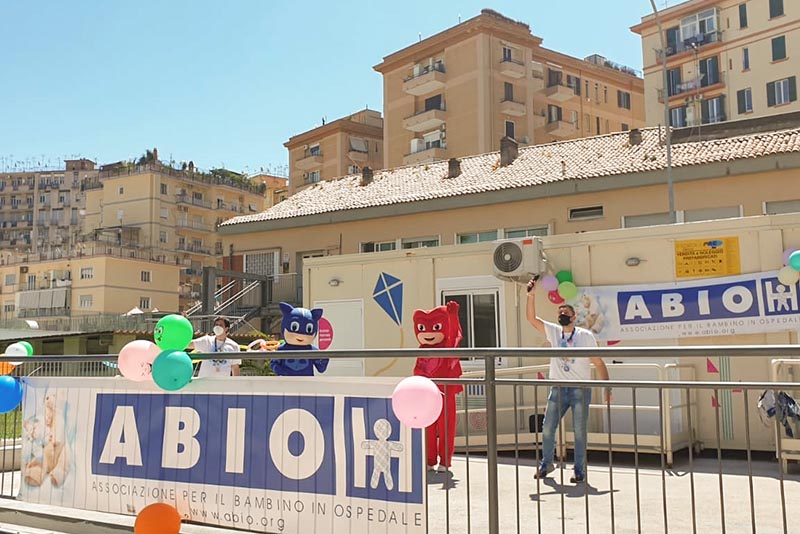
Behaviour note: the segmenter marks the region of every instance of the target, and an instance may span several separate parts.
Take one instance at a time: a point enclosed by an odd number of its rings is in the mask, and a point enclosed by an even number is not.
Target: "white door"
[[[314,301],[313,307],[323,309],[323,316],[331,325],[333,332],[333,336],[328,349],[364,349],[364,330],[363,299],[355,300],[332,300]],[[331,359],[324,376],[364,376],[364,361],[362,357],[358,359]]]

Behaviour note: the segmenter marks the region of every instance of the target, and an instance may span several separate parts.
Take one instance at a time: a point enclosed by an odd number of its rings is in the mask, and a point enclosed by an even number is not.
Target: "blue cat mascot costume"
[[[284,341],[276,350],[280,351],[303,350],[319,350],[313,343],[318,331],[318,323],[323,313],[322,309],[316,308],[311,310],[300,307],[296,308],[282,301],[280,305],[283,315],[281,330]],[[322,374],[328,366],[329,359],[324,358],[316,359],[274,359],[270,361],[271,369],[279,376],[314,376],[314,367]]]

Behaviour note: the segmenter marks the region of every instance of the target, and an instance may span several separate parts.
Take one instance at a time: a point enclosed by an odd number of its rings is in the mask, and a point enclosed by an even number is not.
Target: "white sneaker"
[[[430,472],[436,472],[436,466],[428,465],[427,467],[427,471]]]
[[[448,470],[448,468],[442,465],[439,465],[436,470],[439,473],[446,473]]]

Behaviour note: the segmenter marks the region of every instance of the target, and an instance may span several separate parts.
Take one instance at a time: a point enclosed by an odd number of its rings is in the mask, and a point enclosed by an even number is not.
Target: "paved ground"
[[[662,493],[662,474],[658,457],[639,456],[646,465],[639,469],[639,509],[640,531],[637,523],[636,476],[632,455],[614,455],[612,493],[607,456],[591,455],[588,471],[588,485],[579,488],[569,482],[572,472],[570,463],[563,471],[557,470],[537,486],[533,459],[520,459],[518,468],[513,457],[504,456],[499,467],[499,512],[501,533],[567,532],[626,533],[693,532],[690,482],[688,458],[677,457],[674,468],[666,472],[663,478],[667,502],[667,529],[665,529]],[[430,504],[429,532],[437,534],[454,533],[483,533],[487,531],[486,458],[471,456],[469,460],[469,507],[467,503],[467,463],[464,457],[456,458],[451,475],[431,474],[428,480],[428,496]],[[732,533],[752,532],[749,481],[746,461],[739,459],[723,459],[723,479],[725,531]],[[758,534],[783,532],[778,463],[765,459],[753,463],[753,484],[755,499],[755,521]],[[695,508],[696,531],[704,533],[723,532],[720,502],[720,482],[716,457],[694,460]],[[800,532],[796,514],[800,503],[800,475],[785,475],[784,488],[785,500],[789,515],[788,532]],[[519,492],[515,483],[519,476]],[[588,514],[590,529],[586,527]]]

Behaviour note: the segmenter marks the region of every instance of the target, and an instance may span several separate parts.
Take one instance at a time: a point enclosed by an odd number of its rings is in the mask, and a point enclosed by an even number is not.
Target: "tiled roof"
[[[499,152],[461,158],[461,175],[448,180],[448,161],[442,161],[374,172],[373,182],[360,186],[361,175],[351,175],[313,185],[261,213],[238,216],[223,222],[221,226],[285,219],[349,210],[406,203],[541,185],[550,183],[661,170],[666,169],[666,151],[660,140],[663,133],[657,128],[642,129],[642,144],[630,145],[628,132],[616,133],[549,144],[520,148],[518,158],[509,166],[499,167]],[[676,144],[672,148],[673,168],[767,156],[784,153],[800,153],[800,127],[779,131]]]

